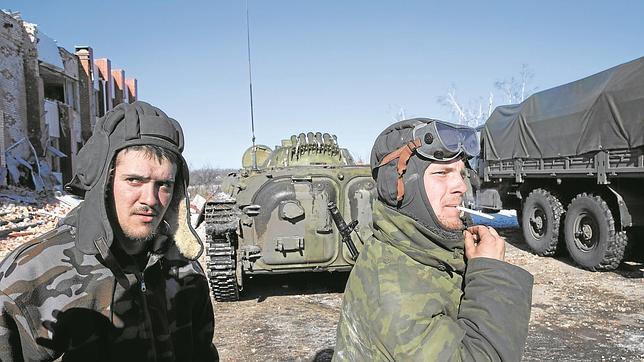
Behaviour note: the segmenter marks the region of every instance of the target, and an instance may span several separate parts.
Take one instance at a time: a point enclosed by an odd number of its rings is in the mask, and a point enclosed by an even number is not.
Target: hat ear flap
[[[190,214],[189,201],[185,185],[181,179],[176,188],[171,203],[166,212],[164,219],[168,223],[170,230],[170,234],[173,238],[178,249],[181,254],[188,259],[195,260],[200,256],[203,250],[203,246],[196,232],[190,223]]]

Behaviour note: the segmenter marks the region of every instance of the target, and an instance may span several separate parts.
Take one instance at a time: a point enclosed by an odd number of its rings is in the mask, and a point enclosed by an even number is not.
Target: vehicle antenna
[[[247,31],[247,45],[248,65],[249,83],[250,105],[251,126],[252,134],[252,150],[251,154],[252,164],[252,169],[255,170],[257,169],[256,151],[255,139],[254,118],[253,95],[252,78],[251,57],[250,36],[249,11],[248,0],[246,0],[246,9]]]

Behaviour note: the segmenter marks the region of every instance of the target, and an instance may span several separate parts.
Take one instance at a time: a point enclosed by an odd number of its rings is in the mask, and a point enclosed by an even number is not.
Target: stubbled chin
[[[442,227],[447,230],[450,231],[461,231],[464,229],[464,225],[462,220],[461,219],[457,217],[456,219],[452,218],[446,219],[448,218],[442,218],[439,220]]]
[[[153,236],[154,229],[151,225],[148,227],[139,227],[134,230],[124,230],[124,233],[127,238],[134,240],[144,240],[149,239],[152,234]]]

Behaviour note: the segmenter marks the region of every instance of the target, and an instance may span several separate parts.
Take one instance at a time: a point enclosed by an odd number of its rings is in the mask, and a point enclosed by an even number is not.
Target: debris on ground
[[[523,361],[561,360],[570,361],[605,361],[644,360],[644,310],[641,302],[644,298],[644,264],[640,262],[626,262],[615,271],[600,273],[586,271],[575,266],[564,256],[553,258],[541,258],[529,252],[513,214],[495,214],[495,225],[507,241],[506,260],[531,272],[535,279],[532,300],[532,313]],[[347,273],[300,273],[291,275],[277,275],[257,276],[245,281],[249,287],[239,302],[225,303],[213,301],[216,321],[214,342],[223,360],[238,361],[291,360],[307,361],[322,355],[329,356],[335,343],[335,334]],[[79,201],[70,195],[60,194],[45,194],[9,186],[0,188],[0,259],[22,243],[55,227],[59,219],[72,209]],[[200,260],[204,266],[209,260],[204,252]],[[197,230],[203,238],[205,232],[203,223]]]
[[[56,227],[60,219],[66,215],[73,207],[72,198],[59,192],[36,192],[32,190],[13,186],[1,186],[0,191],[0,258],[4,258],[7,254],[21,244]],[[58,198],[62,198],[68,202],[63,202]]]

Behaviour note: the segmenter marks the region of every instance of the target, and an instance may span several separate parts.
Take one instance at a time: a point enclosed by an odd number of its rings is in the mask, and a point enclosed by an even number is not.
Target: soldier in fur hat
[[[67,187],[71,192],[84,197],[84,201],[67,215],[59,227],[17,248],[0,263],[0,361],[24,360],[41,361],[54,359],[92,361],[218,361],[218,354],[213,344],[214,316],[206,278],[197,260],[204,247],[190,224],[187,194],[188,169],[182,154],[184,142],[181,126],[159,109],[139,100],[131,104],[120,104],[97,121],[93,134],[79,153],[74,177]]]

